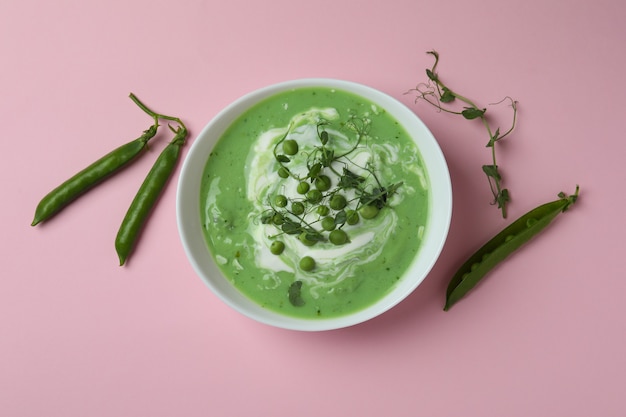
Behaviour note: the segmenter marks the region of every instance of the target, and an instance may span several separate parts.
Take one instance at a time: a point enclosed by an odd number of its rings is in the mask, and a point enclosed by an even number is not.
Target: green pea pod
[[[579,188],[577,185],[575,195],[567,196],[563,193],[559,193],[559,199],[542,205],[528,212],[512,223],[485,244],[466,261],[458,270],[449,283],[446,294],[446,302],[444,307],[446,311],[476,286],[481,279],[496,266],[520,247],[538,234],[544,229],[561,213],[567,210],[578,198]]]
[[[51,191],[41,200],[36,209],[32,226],[49,219],[83,194],[134,160],[145,148],[149,140],[155,136],[158,126],[157,122],[144,132],[140,137],[117,148],[93,163],[73,176]]]
[[[159,156],[144,180],[132,202],[127,212],[119,229],[115,242],[115,246],[120,262],[120,266],[125,263],[134,247],[140,233],[151,211],[165,187],[177,163],[181,149],[185,142],[187,131],[182,125],[175,131],[175,135],[171,142],[166,146]]]

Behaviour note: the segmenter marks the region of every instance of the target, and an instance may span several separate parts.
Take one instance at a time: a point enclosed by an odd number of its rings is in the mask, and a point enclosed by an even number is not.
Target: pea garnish
[[[283,152],[287,155],[296,155],[298,152],[298,148],[299,148],[298,144],[295,140],[289,139],[291,140],[285,140],[283,143]]]
[[[289,171],[287,168],[283,167],[281,167],[278,171],[278,175],[282,178],[284,179],[289,177]]]
[[[338,194],[336,194],[331,197],[329,204],[330,208],[334,210],[341,210],[346,207],[347,203],[347,202],[346,198],[342,195]]]
[[[286,196],[282,195],[277,195],[275,198],[274,204],[278,207],[286,207],[288,202]]]
[[[377,216],[379,209],[374,205],[365,205],[367,206],[363,206],[360,210],[360,215],[365,219],[371,219]]]
[[[340,229],[338,229],[330,232],[329,237],[330,242],[334,244],[335,245],[342,245],[348,242],[348,237],[346,232]]]
[[[447,288],[444,310],[448,310],[460,299],[464,296],[489,272],[497,265],[523,245],[544,230],[560,213],[564,212],[577,201],[580,189],[577,185],[574,195],[568,196],[563,193],[559,193],[559,199],[542,205],[528,212],[516,220],[490,240],[477,251],[463,264],[452,278]]]
[[[318,190],[314,189],[309,191],[306,194],[307,199],[310,203],[315,204],[319,203],[323,198],[323,194]]]
[[[336,228],[335,219],[332,217],[328,216],[323,218],[321,224],[323,229],[327,231],[331,231],[335,229]]]
[[[274,241],[270,246],[270,252],[275,255],[279,255],[283,253],[285,246],[283,242],[281,241]]]
[[[316,212],[321,216],[325,216],[329,214],[330,210],[328,207],[329,206],[321,205],[317,207]]]
[[[303,181],[298,184],[297,189],[298,194],[306,194],[309,190],[310,186],[309,183]]]
[[[293,202],[291,205],[291,209],[293,214],[296,215],[301,215],[304,213],[305,209],[305,207],[303,203],[299,202]]]
[[[282,214],[278,213],[276,213],[272,218],[273,225],[274,224],[279,226],[283,224],[284,224],[285,220],[284,216]]]
[[[346,211],[346,223],[349,225],[354,225],[358,223],[359,221],[359,215],[357,211],[355,210],[350,210]]]
[[[323,192],[329,190],[332,184],[330,177],[326,175],[321,175],[315,179],[315,186],[318,190]]]
[[[304,256],[304,257],[300,259],[299,264],[300,268],[304,271],[310,271],[314,269],[316,265],[315,261],[312,257],[308,256]]]

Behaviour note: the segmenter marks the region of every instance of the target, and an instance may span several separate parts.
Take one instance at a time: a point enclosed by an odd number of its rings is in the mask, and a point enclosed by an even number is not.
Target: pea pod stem
[[[31,225],[34,226],[52,217],[89,190],[135,160],[146,147],[148,141],[156,135],[158,124],[155,118],[155,123],[138,138],[119,147],[102,157],[73,176],[51,191],[39,202]]]
[[[542,231],[561,213],[566,211],[578,199],[579,187],[577,186],[574,195],[567,196],[563,193],[559,193],[559,199],[539,206],[520,217],[504,229],[485,244],[468,259],[458,270],[452,278],[447,289],[444,310],[448,310],[478,284],[493,268]]]
[[[149,215],[163,191],[174,170],[180,155],[181,148],[185,142],[187,134],[187,130],[181,122],[177,129],[170,128],[175,134],[173,139],[162,151],[144,180],[133,200],[121,224],[116,237],[115,246],[121,266],[125,264],[132,251]]]
[[[183,122],[179,118],[171,116],[160,114],[153,111],[138,99],[136,95],[131,92],[129,95],[130,99],[147,114],[156,120],[158,119],[174,121],[179,125],[184,127]]]

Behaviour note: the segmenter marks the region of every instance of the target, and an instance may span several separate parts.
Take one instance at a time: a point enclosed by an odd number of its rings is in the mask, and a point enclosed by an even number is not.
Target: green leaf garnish
[[[343,175],[340,177],[339,184],[342,188],[346,189],[351,188],[356,188],[365,181],[365,178],[354,173],[348,169],[344,167],[343,171]]]
[[[289,234],[299,234],[301,231],[301,226],[297,223],[290,219],[285,219],[284,223],[281,225],[281,229],[284,233]]]
[[[289,287],[288,292],[288,298],[290,303],[294,306],[298,307],[303,306],[305,302],[301,295],[302,281],[297,280],[292,283]]]
[[[430,69],[426,69],[426,73],[428,78],[433,81],[436,81],[437,79],[437,77],[435,73],[431,70]]]
[[[453,92],[447,88],[444,87],[442,90],[443,92],[440,97],[440,101],[444,103],[449,103],[455,100],[455,96]]]
[[[482,117],[486,111],[486,109],[481,109],[470,107],[466,107],[461,113],[466,119],[470,120]]]
[[[338,225],[342,225],[346,223],[347,219],[347,215],[345,211],[346,210],[340,210],[335,216],[335,224]]]
[[[309,171],[308,176],[312,181],[319,176],[320,173],[322,168],[322,164],[318,162],[309,167]]]
[[[499,209],[500,208],[504,208],[505,206],[510,200],[508,189],[507,190],[506,188],[501,190],[496,199],[497,204]]]
[[[497,180],[498,180],[502,179],[498,171],[498,167],[495,165],[483,165],[482,168],[485,174],[489,177],[491,177]]]
[[[500,130],[501,129],[497,128],[494,134],[491,136],[489,141],[486,147],[491,147],[495,146],[495,142],[499,140],[500,138]]]

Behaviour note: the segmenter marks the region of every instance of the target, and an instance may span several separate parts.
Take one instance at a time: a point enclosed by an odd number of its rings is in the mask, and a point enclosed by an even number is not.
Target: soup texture
[[[416,145],[397,121],[382,108],[363,98],[342,90],[316,87],[294,89],[273,95],[249,109],[230,125],[216,144],[206,163],[201,184],[202,225],[209,251],[224,274],[238,290],[263,307],[287,315],[312,319],[345,315],[365,308],[380,299],[401,279],[418,252],[428,219],[429,182]]]

